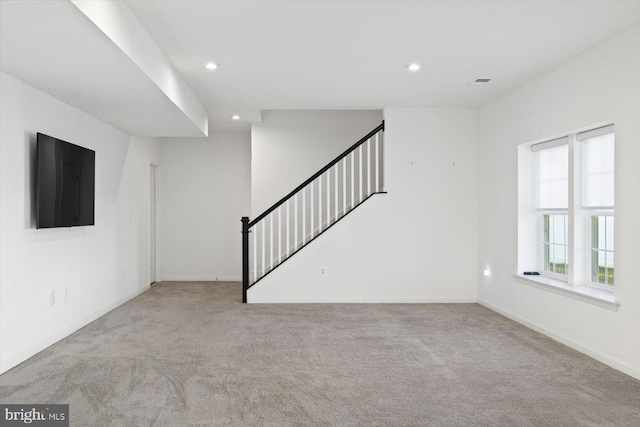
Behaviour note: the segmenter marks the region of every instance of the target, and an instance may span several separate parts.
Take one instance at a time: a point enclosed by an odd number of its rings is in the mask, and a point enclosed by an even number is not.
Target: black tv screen
[[[95,151],[91,150],[39,133],[37,134],[36,223],[37,228],[69,227],[94,225],[95,173]]]

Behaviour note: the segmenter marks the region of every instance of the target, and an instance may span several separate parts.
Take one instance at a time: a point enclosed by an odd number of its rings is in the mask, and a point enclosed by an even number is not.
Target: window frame
[[[614,151],[616,142],[615,122],[607,121],[518,145],[517,155],[518,163],[517,209],[518,217],[517,273],[514,274],[515,281],[597,305],[617,312],[620,305],[615,298],[621,284],[618,277],[614,277],[614,285],[599,285],[591,281],[591,241],[590,221],[592,221],[592,211],[611,211],[615,219],[615,199],[611,199],[612,206],[596,206],[596,203],[609,203],[608,197],[596,197],[588,200],[592,205],[586,204],[585,193],[585,147],[583,141],[609,133],[613,133]],[[568,162],[568,194],[567,207],[549,208],[541,207],[538,191],[540,184],[538,177],[540,160],[539,151],[566,143],[569,151]],[[544,213],[568,215],[568,264],[566,276],[544,270]],[[559,195],[556,188],[556,195],[552,202],[541,204],[558,205]],[[618,164],[614,153],[614,165],[613,182],[617,186],[615,169]],[[612,191],[610,177],[608,181],[598,181],[607,184],[606,191]],[[617,253],[618,247],[614,240],[613,254]],[[534,275],[524,274],[531,271],[538,272]],[[596,163],[589,162],[589,168]],[[611,193],[598,193],[606,196]],[[596,262],[600,264],[601,257]]]
[[[611,207],[602,208],[587,208],[583,209],[587,212],[586,219],[586,226],[585,237],[586,235],[589,243],[585,245],[586,249],[586,276],[585,284],[590,287],[611,292],[613,292],[615,288],[615,279],[613,286],[592,281],[593,261],[592,253],[593,249],[593,218],[596,217],[603,216],[607,217],[610,216],[614,218],[614,224],[615,222],[615,209]],[[615,259],[615,235],[614,237],[614,249],[610,251],[605,249],[604,252],[609,252],[614,254],[614,261]]]
[[[566,252],[566,274],[562,274],[555,272],[549,271],[545,269],[545,246],[546,244],[544,235],[545,233],[545,228],[544,219],[545,215],[567,215],[567,228],[569,225],[569,213],[568,209],[538,209],[539,221],[538,246],[539,254],[538,258],[539,260],[539,266],[540,274],[543,276],[569,283],[568,282],[569,272],[570,267],[569,262],[569,255],[570,245],[567,237]],[[565,232],[568,234],[568,227]]]

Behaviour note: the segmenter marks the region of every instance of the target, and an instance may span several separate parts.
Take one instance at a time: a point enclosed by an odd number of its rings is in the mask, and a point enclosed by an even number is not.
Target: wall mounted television
[[[37,133],[36,192],[36,228],[72,227],[94,225],[95,197],[95,151],[78,146],[53,137]]]

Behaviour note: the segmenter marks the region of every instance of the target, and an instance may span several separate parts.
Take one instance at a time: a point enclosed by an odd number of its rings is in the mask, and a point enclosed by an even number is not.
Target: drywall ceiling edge
[[[69,0],[94,24],[145,73],[148,78],[188,117],[204,136],[208,136],[208,115],[206,110],[199,101],[167,58],[126,5],[121,1]]]

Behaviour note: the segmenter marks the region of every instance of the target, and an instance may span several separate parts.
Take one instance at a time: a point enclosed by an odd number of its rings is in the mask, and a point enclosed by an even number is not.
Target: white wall
[[[360,111],[267,111],[263,113],[262,122],[252,124],[251,141],[252,148],[251,179],[252,218],[257,216],[294,189],[300,184],[380,124],[382,120],[382,112],[378,110]]]
[[[159,172],[161,168],[159,138],[132,137],[129,146],[121,178],[118,194],[118,221],[126,221],[125,225],[119,224],[118,231],[119,243],[128,249],[120,254],[120,262],[125,271],[125,277],[130,281],[148,285],[150,276],[150,167],[154,164]],[[163,187],[161,175],[158,171],[156,178],[156,191]],[[156,237],[162,226],[161,221],[156,221]],[[161,210],[161,203],[156,199],[156,211]],[[156,271],[161,270],[161,262],[156,260]],[[156,247],[161,247],[161,239],[156,238]],[[155,281],[161,281],[161,276],[157,273]]]
[[[249,290],[249,302],[475,302],[477,286],[477,167],[476,114],[473,109],[388,109],[384,111],[385,125],[386,187],[388,194],[374,196],[305,248]],[[299,146],[286,157],[294,159],[298,150],[305,150],[306,144],[299,140]],[[283,122],[277,132],[285,138],[288,133],[287,123]],[[327,267],[327,275],[320,275],[320,267]],[[254,155],[254,168],[259,166]],[[312,169],[303,174],[311,176]],[[272,173],[286,173],[276,169]]]
[[[132,139],[122,132],[4,73],[0,73],[1,98],[0,103],[0,266],[0,372],[4,372],[46,347],[148,288],[148,234],[149,164],[157,155],[153,140]],[[96,151],[96,177],[95,226],[59,229],[35,229],[35,138],[37,132],[42,132]],[[51,291],[56,291],[56,304],[50,305]],[[63,297],[66,288],[69,297]]]
[[[159,196],[162,207],[159,218],[161,224],[160,239],[160,252],[162,280],[241,280],[241,217],[250,215],[251,173],[250,166],[251,148],[249,132],[211,132],[209,138],[162,138],[160,146],[162,164],[160,171],[162,182]]]
[[[483,106],[479,111],[480,164],[479,173],[479,257],[478,275],[486,266],[491,268],[492,276],[479,281],[479,301],[640,379],[640,282],[637,275],[640,261],[640,133],[640,25],[622,34],[584,53]],[[517,282],[511,276],[517,269],[517,145],[605,122],[610,120],[615,121],[616,137],[616,202],[615,235],[616,277],[615,294],[621,308],[616,312]]]

